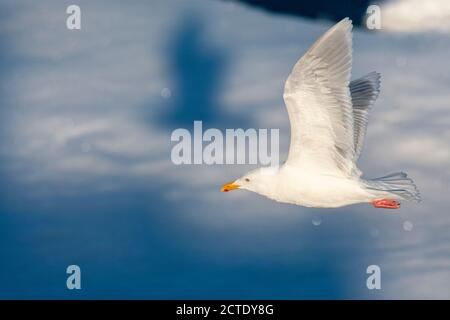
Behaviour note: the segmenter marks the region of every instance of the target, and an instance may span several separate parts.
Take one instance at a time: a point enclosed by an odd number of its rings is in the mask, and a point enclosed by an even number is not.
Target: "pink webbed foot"
[[[396,209],[400,208],[400,204],[398,201],[390,199],[378,199],[380,200],[376,200],[372,201],[372,205],[376,208]]]

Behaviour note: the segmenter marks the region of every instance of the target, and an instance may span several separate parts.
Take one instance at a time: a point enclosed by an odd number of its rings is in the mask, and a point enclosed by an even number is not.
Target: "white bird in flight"
[[[359,203],[372,203],[375,208],[399,209],[401,200],[420,201],[420,195],[413,181],[404,173],[400,172],[369,180],[363,179],[356,163],[360,155],[368,121],[368,114],[379,93],[380,81],[380,73],[372,72],[359,79],[350,82],[352,59],[352,21],[346,18],[334,26],[318,39],[295,65],[285,84],[283,99],[287,107],[291,128],[291,138],[288,158],[280,168],[271,167],[259,168],[248,173],[233,182],[223,185],[221,191],[226,192],[237,189],[243,189],[258,193],[276,201],[309,207],[334,208]]]

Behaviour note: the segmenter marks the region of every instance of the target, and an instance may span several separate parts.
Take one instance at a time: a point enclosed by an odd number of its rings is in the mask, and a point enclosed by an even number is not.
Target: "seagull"
[[[380,92],[380,73],[372,72],[356,80],[350,81],[352,61],[352,21],[347,17],[336,24],[318,39],[295,65],[285,83],[283,98],[288,112],[291,130],[290,148],[287,159],[281,167],[264,167],[251,171],[234,181],[223,185],[221,191],[226,192],[238,189],[242,189],[254,192],[279,202],[318,208],[335,208],[360,203],[370,203],[376,208],[396,209],[400,207],[400,201],[420,201],[420,194],[414,182],[403,171],[372,179],[364,179],[356,164],[362,150],[368,122],[368,114]]]

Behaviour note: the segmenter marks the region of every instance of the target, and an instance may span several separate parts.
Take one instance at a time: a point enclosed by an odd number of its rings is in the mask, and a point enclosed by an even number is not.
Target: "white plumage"
[[[371,180],[363,180],[356,164],[362,148],[368,120],[368,112],[379,94],[380,74],[373,72],[357,80],[350,82],[352,61],[352,22],[347,18],[338,23],[319,38],[295,65],[286,82],[283,96],[288,111],[291,128],[291,139],[288,158],[281,168],[259,168],[234,181],[223,186],[222,191],[229,191],[235,189],[246,189],[268,197],[277,201],[312,207],[337,207],[364,202],[372,202],[376,207],[389,208],[399,208],[398,200],[420,200],[419,193],[412,180],[403,173],[397,173]]]

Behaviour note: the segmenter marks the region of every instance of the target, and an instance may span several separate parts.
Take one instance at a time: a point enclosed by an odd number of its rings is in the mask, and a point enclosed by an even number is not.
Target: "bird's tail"
[[[366,188],[371,190],[391,193],[399,198],[404,200],[420,202],[421,198],[420,193],[417,187],[414,183],[412,179],[408,177],[406,173],[402,172],[397,172],[389,175],[377,178],[364,181]]]

